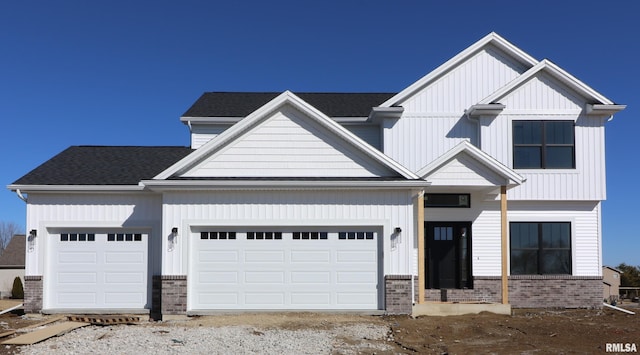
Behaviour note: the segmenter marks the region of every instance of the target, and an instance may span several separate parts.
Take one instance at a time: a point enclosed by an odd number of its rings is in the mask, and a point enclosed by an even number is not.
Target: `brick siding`
[[[153,275],[152,292],[152,317],[157,318],[163,315],[182,315],[186,314],[187,302],[187,275]]]
[[[25,313],[38,313],[42,311],[43,301],[43,281],[42,276],[24,276],[25,283],[24,288],[24,305],[23,305]]]
[[[413,306],[412,297],[412,289],[413,291],[412,283],[413,277],[410,275],[385,275],[385,309],[388,314],[411,314]]]

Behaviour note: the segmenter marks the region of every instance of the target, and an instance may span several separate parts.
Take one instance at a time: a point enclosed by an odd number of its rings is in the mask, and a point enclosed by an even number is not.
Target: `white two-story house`
[[[191,147],[75,146],[65,150],[8,186],[26,201],[28,239],[26,249],[25,303],[26,312],[155,312],[161,314],[201,314],[214,310],[384,310],[390,313],[411,313],[422,304],[442,302],[504,303],[513,307],[600,307],[602,303],[602,261],[601,202],[606,197],[604,129],[613,114],[624,109],[548,60],[537,60],[492,32],[399,93],[289,93],[213,92],[203,94],[180,119],[190,131]]]

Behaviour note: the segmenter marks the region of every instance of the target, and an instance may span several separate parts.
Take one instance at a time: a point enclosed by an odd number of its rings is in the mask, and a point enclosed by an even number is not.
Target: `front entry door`
[[[457,289],[472,288],[471,265],[470,249],[471,243],[471,222],[425,222],[426,242],[426,262],[427,288],[434,289]]]

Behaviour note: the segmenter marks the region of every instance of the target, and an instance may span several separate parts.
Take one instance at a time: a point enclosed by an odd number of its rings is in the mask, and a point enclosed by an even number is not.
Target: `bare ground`
[[[477,315],[438,317],[374,316],[340,313],[287,312],[283,313],[246,313],[196,317],[168,322],[145,322],[131,327],[168,324],[190,327],[216,327],[234,325],[248,325],[263,329],[326,329],[354,323],[367,323],[382,324],[389,327],[389,336],[383,341],[395,350],[385,353],[402,354],[543,354],[551,353],[578,354],[592,354],[605,353],[607,343],[628,343],[640,348],[640,318],[638,304],[622,304],[622,306],[637,313],[630,315],[613,310],[514,310],[513,315],[507,316],[484,313]],[[6,329],[17,329],[41,322],[48,317],[26,318],[16,313],[0,314],[0,325]],[[0,354],[13,354],[19,348],[0,345]],[[358,341],[346,338],[342,341]]]

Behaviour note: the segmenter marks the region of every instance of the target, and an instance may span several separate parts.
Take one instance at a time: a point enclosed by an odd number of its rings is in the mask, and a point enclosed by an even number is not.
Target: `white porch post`
[[[502,271],[501,275],[502,287],[502,304],[508,304],[508,270],[507,266],[508,258],[507,230],[507,196],[506,198],[507,187],[503,185],[500,189],[500,193],[501,201],[500,199],[501,211],[501,261]]]

